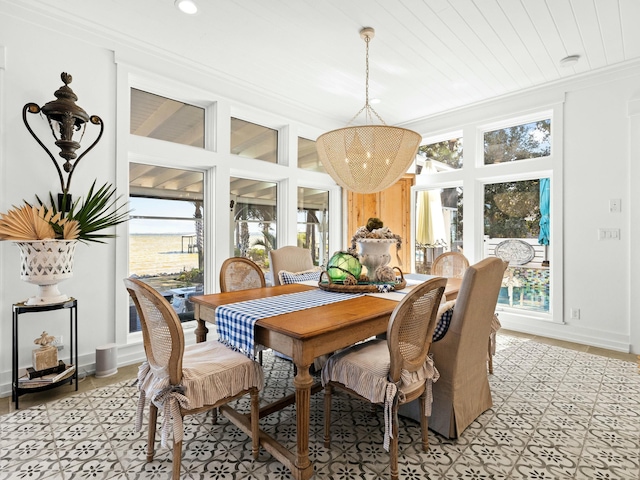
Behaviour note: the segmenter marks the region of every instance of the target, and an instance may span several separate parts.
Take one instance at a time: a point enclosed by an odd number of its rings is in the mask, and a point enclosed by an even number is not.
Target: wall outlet
[[[63,336],[61,335],[56,335],[54,336],[54,340],[52,343],[53,346],[57,347],[58,351],[60,351],[64,349]]]
[[[579,320],[580,318],[580,309],[578,308],[572,308],[570,311],[570,318],[575,320]]]

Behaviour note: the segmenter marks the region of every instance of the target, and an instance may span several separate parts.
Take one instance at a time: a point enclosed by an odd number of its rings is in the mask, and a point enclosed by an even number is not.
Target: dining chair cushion
[[[438,314],[438,322],[434,331],[432,342],[436,342],[442,339],[446,334],[450,325],[454,310],[455,304],[455,299],[450,301],[446,302],[439,307]]]
[[[306,281],[319,281],[321,272],[322,269],[316,268],[308,270],[299,272],[290,272],[285,270],[281,270],[278,274],[279,278],[281,284],[289,284],[301,282]]]
[[[257,386],[258,390],[262,390],[264,383],[263,371],[259,364],[253,361],[246,356],[227,347],[218,341],[212,340],[185,346],[182,368],[183,376],[181,386],[182,392],[186,398],[183,407],[190,410],[199,408],[205,405],[211,405],[226,397],[232,397],[253,386]],[[151,371],[149,364],[145,361],[140,368],[138,376],[140,383],[140,388],[145,391],[147,397],[152,398],[160,392],[171,388],[168,371]],[[144,369],[146,363],[147,369]]]
[[[423,386],[425,380],[430,379],[433,383],[438,379],[439,375],[433,364],[431,356],[427,356],[427,362],[418,370],[412,373],[402,369],[399,386],[389,380],[390,362],[389,348],[386,339],[374,339],[354,346],[332,355],[328,360],[322,371],[322,381],[323,385],[330,381],[339,382],[362,397],[373,403],[384,405],[385,413],[385,449],[388,449],[390,428],[391,407],[397,392],[404,396]],[[427,386],[427,394],[425,398],[425,406],[428,417],[430,410],[432,398],[430,381]]]

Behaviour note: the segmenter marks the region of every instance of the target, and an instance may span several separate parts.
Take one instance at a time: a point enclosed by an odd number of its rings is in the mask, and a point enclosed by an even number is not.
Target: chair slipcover
[[[493,405],[486,366],[488,345],[494,313],[506,264],[499,259],[492,257],[483,260],[467,269],[464,276],[456,302],[453,316],[447,334],[439,341],[431,345],[434,363],[440,374],[439,381],[433,385],[433,398],[432,413],[429,423],[430,428],[448,438],[457,438],[471,422]],[[412,404],[401,407],[400,414],[418,420],[417,406]]]

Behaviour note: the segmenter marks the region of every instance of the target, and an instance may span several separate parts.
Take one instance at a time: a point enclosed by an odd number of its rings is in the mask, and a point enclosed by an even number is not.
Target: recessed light
[[[560,60],[560,65],[563,67],[571,67],[575,66],[578,62],[581,56],[577,55],[570,55]]]
[[[377,98],[371,98],[369,101],[370,104],[377,104],[381,103],[381,99]]]
[[[182,12],[186,14],[192,15],[197,13],[198,9],[197,5],[194,0],[175,0],[175,6]]]

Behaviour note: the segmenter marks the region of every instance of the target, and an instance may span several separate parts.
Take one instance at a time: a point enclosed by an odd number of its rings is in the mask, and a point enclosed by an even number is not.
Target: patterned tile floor
[[[620,479],[640,479],[640,376],[636,362],[590,354],[508,335],[499,335],[494,375],[490,376],[494,406],[478,418],[455,442],[430,432],[430,452],[421,452],[419,424],[401,418],[400,453],[400,473],[402,479],[515,479]],[[133,380],[126,380],[0,416],[0,479],[170,479],[171,455],[168,449],[159,448],[153,463],[145,463],[146,433],[133,431],[137,394]],[[371,416],[369,407],[338,393],[333,402],[332,448],[324,448],[322,438],[322,394],[312,396],[310,451],[317,479],[388,479],[388,454],[382,449],[383,415]],[[253,462],[247,437],[222,416],[215,425],[205,414],[186,418],[181,478],[196,479],[291,479],[288,471],[263,450],[258,461]],[[266,387],[261,396],[265,402],[293,391],[291,384],[292,365],[268,353],[265,357]],[[292,449],[295,441],[295,416],[291,406],[261,421],[261,427]]]

